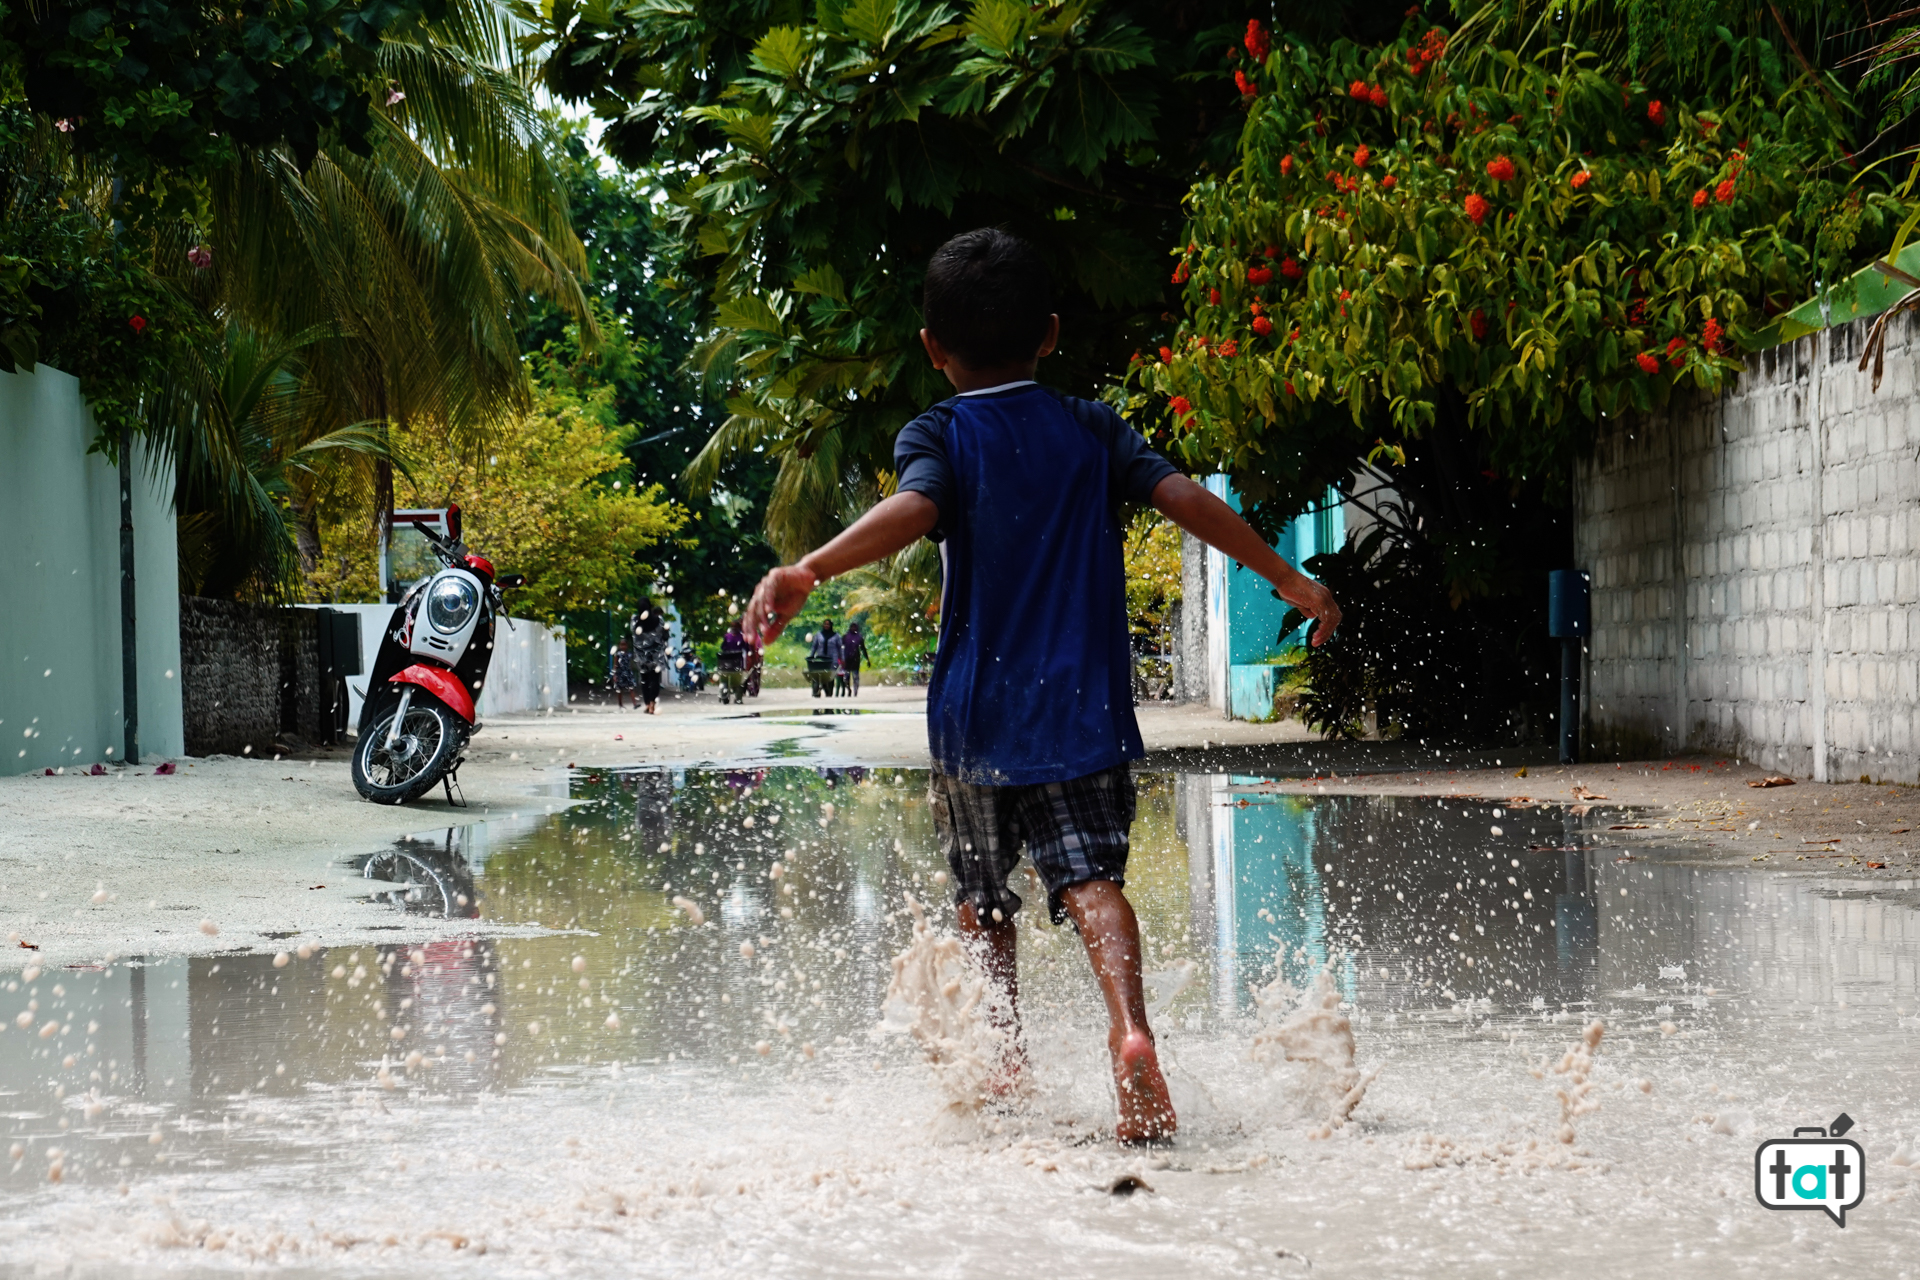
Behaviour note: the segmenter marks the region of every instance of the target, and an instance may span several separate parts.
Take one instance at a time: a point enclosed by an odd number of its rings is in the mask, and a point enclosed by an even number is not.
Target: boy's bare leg
[[[1116,1086],[1119,1114],[1116,1134],[1120,1141],[1130,1143],[1170,1139],[1177,1130],[1177,1121],[1147,1021],[1137,918],[1118,884],[1096,879],[1068,887],[1061,896],[1082,937],[1110,1016],[1109,1044]]]
[[[977,947],[988,976],[1006,995],[1005,1009],[996,1007],[989,1016],[993,1024],[1008,1033],[1008,1048],[1001,1075],[995,1083],[998,1092],[1011,1092],[1018,1084],[1025,1067],[1018,1007],[1017,934],[1015,920],[981,921],[970,902],[961,902],[957,909],[959,932],[963,938]]]

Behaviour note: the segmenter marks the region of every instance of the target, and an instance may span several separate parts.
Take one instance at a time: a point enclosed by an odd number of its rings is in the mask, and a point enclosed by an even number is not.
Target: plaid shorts
[[[980,785],[963,782],[935,769],[930,774],[929,799],[940,842],[955,881],[954,903],[970,901],[982,922],[991,920],[995,908],[1010,920],[1023,902],[1006,884],[1024,845],[1048,892],[1051,919],[1058,925],[1066,919],[1061,893],[1075,884],[1101,879],[1123,886],[1137,795],[1129,766],[1123,765],[1062,782],[1011,786]]]

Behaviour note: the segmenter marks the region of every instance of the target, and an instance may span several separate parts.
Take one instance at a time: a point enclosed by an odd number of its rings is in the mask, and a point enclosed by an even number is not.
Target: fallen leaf
[[[1593,806],[1588,804],[1576,804],[1568,807],[1568,813],[1572,816],[1578,817],[1585,816],[1592,811]]]
[[[177,766],[174,762],[168,761],[163,763],[156,767],[154,771],[155,775],[160,776],[171,775],[176,773]]]
[[[316,890],[320,890],[326,888],[326,884],[316,884],[309,887],[309,891]]]
[[[1590,790],[1581,784],[1576,784],[1571,791],[1575,799],[1585,801],[1595,801],[1608,799],[1608,796]]]
[[[18,942],[19,947],[24,949],[39,950],[38,944],[34,944],[24,940]]]
[[[1648,829],[1648,824],[1617,824],[1609,827],[1609,830],[1631,830]]]
[[[1870,861],[1865,864],[1869,869],[1885,869],[1886,865],[1884,862],[1874,862]]]
[[[1757,780],[1748,780],[1747,785],[1753,788],[1767,788],[1796,785],[1794,779],[1781,775],[1773,775]]]
[[[1515,772],[1514,776],[1518,778],[1526,778],[1528,775],[1528,768],[1524,766]]]
[[[1891,830],[1890,834],[1903,834],[1908,833],[1909,829],[1907,828],[1900,828]]]

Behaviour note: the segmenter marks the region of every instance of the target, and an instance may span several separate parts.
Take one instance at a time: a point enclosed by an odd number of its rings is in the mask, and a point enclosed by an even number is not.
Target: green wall
[[[0,774],[118,760],[123,742],[118,481],[116,469],[88,450],[95,437],[95,425],[72,376],[41,365],[33,374],[0,374]],[[176,534],[169,472],[154,475],[141,451],[135,450],[134,512],[140,732],[143,754],[169,756],[183,755]]]

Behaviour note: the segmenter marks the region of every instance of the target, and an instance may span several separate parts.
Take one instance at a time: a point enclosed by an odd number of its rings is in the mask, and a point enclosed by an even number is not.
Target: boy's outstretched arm
[[[1169,475],[1154,488],[1150,502],[1174,524],[1271,582],[1283,599],[1317,622],[1310,641],[1316,647],[1330,638],[1342,619],[1341,609],[1327,588],[1288,565],[1227,503],[1184,475]]]
[[[813,589],[826,580],[899,551],[933,530],[938,518],[938,507],[931,499],[918,492],[902,492],[883,500],[825,545],[794,564],[773,569],[758,584],[747,609],[742,628],[744,636],[759,645],[773,642],[802,607]]]

